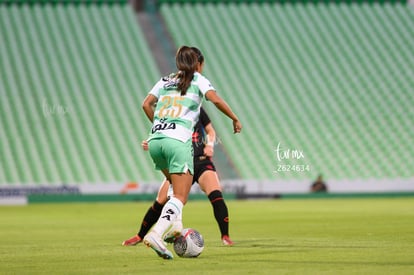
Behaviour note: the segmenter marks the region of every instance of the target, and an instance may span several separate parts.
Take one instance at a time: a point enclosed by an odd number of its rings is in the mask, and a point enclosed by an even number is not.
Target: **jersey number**
[[[159,111],[159,117],[162,118],[166,116],[172,117],[174,118],[179,117],[182,111],[182,102],[185,98],[181,96],[179,97],[164,96],[161,101],[162,105]]]

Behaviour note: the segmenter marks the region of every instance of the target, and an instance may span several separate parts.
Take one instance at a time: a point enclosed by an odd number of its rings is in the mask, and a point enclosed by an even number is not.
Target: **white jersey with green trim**
[[[192,137],[193,129],[198,120],[201,106],[202,100],[206,92],[211,90],[216,91],[209,80],[196,71],[190,86],[187,90],[185,95],[181,97],[181,93],[177,89],[177,79],[174,74],[163,78],[156,83],[149,93],[158,98],[154,115],[154,119],[151,131],[148,140],[156,138],[168,137],[177,139],[183,142],[187,142]]]

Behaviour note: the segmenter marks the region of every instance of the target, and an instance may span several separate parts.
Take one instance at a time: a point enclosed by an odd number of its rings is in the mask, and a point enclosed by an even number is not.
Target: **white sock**
[[[162,210],[161,215],[157,222],[154,226],[152,230],[152,231],[156,232],[159,236],[163,236],[164,232],[169,228],[173,221],[177,219],[182,219],[182,213],[183,203],[175,197],[171,197],[167,203],[165,205]]]

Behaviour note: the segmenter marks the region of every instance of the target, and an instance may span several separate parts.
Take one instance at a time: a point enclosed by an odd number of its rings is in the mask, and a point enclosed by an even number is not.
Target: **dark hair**
[[[191,47],[191,48],[197,55],[198,62],[201,64],[203,64],[204,60],[204,57],[201,51],[196,47]]]
[[[197,67],[198,59],[197,53],[191,48],[187,46],[183,46],[178,49],[176,56],[176,66],[179,71],[177,76],[180,80],[177,86],[178,91],[180,91],[181,95],[185,95],[187,90],[190,85]]]

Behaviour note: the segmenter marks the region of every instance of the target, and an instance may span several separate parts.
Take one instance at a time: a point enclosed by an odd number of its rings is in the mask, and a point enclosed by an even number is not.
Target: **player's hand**
[[[240,133],[242,129],[242,125],[240,121],[238,120],[234,120],[233,123],[233,127],[235,135],[236,133]]]
[[[143,140],[145,141],[142,141],[141,145],[143,149],[143,150],[148,151],[149,147],[148,145],[148,141],[147,140]]]
[[[214,153],[214,147],[210,145],[208,145],[206,144],[204,148],[204,155],[208,157],[213,157]]]

